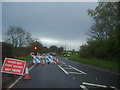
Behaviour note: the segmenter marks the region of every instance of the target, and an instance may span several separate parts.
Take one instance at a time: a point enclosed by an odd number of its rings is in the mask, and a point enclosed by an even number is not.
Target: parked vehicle
[[[55,56],[56,56],[56,53],[54,52],[49,52],[50,55]]]

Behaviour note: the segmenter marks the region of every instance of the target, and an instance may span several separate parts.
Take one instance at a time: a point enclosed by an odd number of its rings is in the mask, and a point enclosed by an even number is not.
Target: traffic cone
[[[24,79],[30,79],[29,71],[28,66],[28,64],[26,64],[25,72]]]
[[[45,65],[45,63],[43,59],[42,65]]]
[[[36,64],[38,63],[34,63],[34,66],[38,65]]]
[[[58,59],[57,58],[56,63],[59,63]]]
[[[52,64],[54,64],[53,60],[51,63]]]

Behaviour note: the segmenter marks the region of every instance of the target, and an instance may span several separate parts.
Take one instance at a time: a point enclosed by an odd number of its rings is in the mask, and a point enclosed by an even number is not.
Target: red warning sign
[[[24,70],[26,63],[26,61],[23,61],[15,59],[9,58],[5,58],[4,63],[2,67],[1,72],[10,73],[14,74],[23,75]]]

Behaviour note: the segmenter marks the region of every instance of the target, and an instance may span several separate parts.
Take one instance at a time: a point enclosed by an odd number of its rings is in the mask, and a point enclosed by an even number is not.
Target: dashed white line
[[[83,74],[81,73],[73,72],[69,72],[67,73],[78,74]]]
[[[86,74],[86,73],[76,68],[71,66],[71,65],[68,66],[76,70],[77,71],[83,73],[81,74]]]
[[[8,89],[13,87],[25,74],[24,74],[18,78],[15,82],[8,87]],[[31,66],[29,69],[29,72],[33,67],[35,66]]]
[[[64,67],[63,69],[71,69],[73,68],[68,68]]]
[[[57,66],[67,74],[70,74],[60,66],[59,65]]]
[[[82,84],[94,86],[102,87],[106,88],[108,86],[96,84],[83,82]]]
[[[80,87],[84,90],[88,90],[84,85],[80,85]]]

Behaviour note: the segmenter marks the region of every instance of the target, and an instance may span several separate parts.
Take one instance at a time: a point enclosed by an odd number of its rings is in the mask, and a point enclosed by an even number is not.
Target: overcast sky
[[[68,50],[72,49],[79,50],[80,45],[85,44],[87,40],[88,35],[87,34],[90,27],[93,23],[93,21],[89,15],[88,17],[87,10],[90,9],[95,9],[98,3],[96,2],[55,2],[30,2],[3,2],[2,5],[2,27],[3,39],[5,38],[4,35],[10,26],[20,26],[27,31],[31,33],[34,38],[38,38],[44,46],[49,46],[54,45],[61,46],[65,46],[65,42]]]

